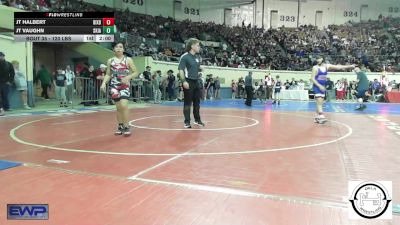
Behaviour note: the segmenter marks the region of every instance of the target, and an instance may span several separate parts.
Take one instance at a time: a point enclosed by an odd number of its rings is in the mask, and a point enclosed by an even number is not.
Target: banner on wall
[[[200,21],[200,13],[201,15],[200,6],[200,1],[198,0],[183,0],[182,3],[182,13],[181,15],[183,20],[188,19],[195,22]]]
[[[122,9],[124,10],[128,8],[130,12],[140,13],[142,14],[146,14],[146,0],[122,0]]]
[[[201,44],[208,47],[212,47],[217,48],[221,46],[220,42],[205,41],[201,41]]]

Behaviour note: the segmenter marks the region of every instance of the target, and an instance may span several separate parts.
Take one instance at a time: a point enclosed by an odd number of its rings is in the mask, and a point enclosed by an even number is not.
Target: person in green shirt
[[[48,92],[47,94],[48,88],[52,88],[51,87],[53,80],[51,75],[45,67],[44,65],[41,65],[41,69],[38,71],[37,76],[41,83],[42,91],[42,92],[41,96],[45,98],[47,100],[49,99]]]
[[[364,99],[369,96],[368,90],[369,88],[369,82],[366,73],[359,68],[361,67],[356,67],[354,70],[354,71],[357,75],[357,80],[356,95],[359,104],[356,108],[356,110],[363,110],[367,107],[366,106],[364,103]]]

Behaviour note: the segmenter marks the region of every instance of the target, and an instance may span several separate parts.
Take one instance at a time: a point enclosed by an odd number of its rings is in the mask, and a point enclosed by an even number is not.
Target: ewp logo
[[[49,209],[48,204],[8,204],[7,207],[7,219],[10,220],[48,220],[49,214]]]

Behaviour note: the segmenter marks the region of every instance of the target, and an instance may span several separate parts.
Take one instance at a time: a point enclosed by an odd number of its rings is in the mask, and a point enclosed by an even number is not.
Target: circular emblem
[[[387,209],[391,200],[387,190],[383,185],[377,182],[364,182],[357,186],[350,197],[350,201],[354,210],[359,216],[370,219],[377,218],[383,214]]]

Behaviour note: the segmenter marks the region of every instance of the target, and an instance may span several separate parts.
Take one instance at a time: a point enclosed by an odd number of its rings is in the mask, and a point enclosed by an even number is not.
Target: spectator
[[[303,80],[301,78],[300,81],[298,83],[298,88],[297,86],[298,90],[304,90],[305,86],[305,84]]]
[[[206,81],[206,90],[205,90],[207,94],[207,98],[211,100],[213,100],[214,92],[214,81],[212,77],[212,74],[210,74],[209,76],[208,74],[208,79]]]
[[[347,89],[349,85],[348,84],[347,79],[343,78],[342,80],[343,88],[343,99],[347,99]]]
[[[372,86],[372,95],[374,100],[376,99],[375,97],[378,93],[379,95],[379,91],[381,87],[380,82],[376,79],[374,79]]]
[[[9,90],[11,85],[14,81],[15,72],[12,64],[9,62],[5,60],[5,54],[2,52],[0,52],[0,93],[1,97],[0,106],[0,115],[4,115],[4,111],[8,111],[10,110],[9,99],[8,100]]]
[[[12,63],[15,73],[14,82],[17,91],[19,92],[21,101],[23,105],[23,108],[28,110],[31,109],[28,105],[27,96],[27,82],[25,76],[19,69],[19,62],[16,60],[14,60],[10,63]]]
[[[75,75],[73,71],[71,69],[70,65],[67,65],[66,68],[65,72],[66,80],[66,99],[69,104],[72,104],[72,102],[74,90]]]
[[[331,99],[335,99],[335,97],[334,84],[332,80],[328,77],[327,79],[326,88],[327,92],[326,90],[326,100],[328,103]]]
[[[232,95],[232,99],[236,99],[237,91],[238,89],[237,84],[234,79],[233,81],[232,79],[231,85]]]
[[[144,90],[141,91],[144,91],[144,95],[145,101],[148,101],[150,96],[151,88],[150,84],[151,80],[151,67],[149,66],[147,66],[145,71],[143,73],[143,79],[144,77],[143,84]]]
[[[179,84],[179,88],[178,101],[181,101],[179,102],[183,101],[184,97],[183,88],[183,84],[181,81]]]
[[[244,98],[245,94],[245,83],[243,77],[240,77],[238,81],[238,92],[239,98]]]
[[[179,77],[180,76],[176,76],[174,87],[174,97],[172,98],[176,99],[177,99],[177,98],[179,94],[180,85],[181,81]]]
[[[100,85],[97,78],[97,72],[92,64],[91,66],[90,64],[88,71],[88,77],[90,78],[88,81],[89,88],[88,91],[88,95],[89,105],[97,105],[99,104],[98,100],[100,89]]]
[[[210,22],[193,22],[188,20],[178,21],[171,18],[138,14],[125,11],[116,14],[117,29],[129,39],[127,51],[135,55],[152,56],[158,60],[173,61],[175,56],[180,56],[183,52],[183,41],[189,36],[220,42],[220,48],[205,47],[202,56],[204,60],[201,64],[227,67],[250,68],[266,68],[274,70],[308,70],[315,60],[315,54],[325,54],[332,64],[353,64],[358,61],[368,64],[373,72],[378,72],[379,65],[387,61],[398,67],[400,61],[400,57],[397,53],[400,49],[400,30],[398,18],[385,18],[381,20],[358,23],[348,23],[341,25],[331,25],[321,31],[314,26],[306,25],[294,28],[281,27],[277,29],[265,30],[261,28],[242,26],[231,27]],[[36,0],[34,5],[29,1],[20,1],[10,0],[12,6],[16,7],[20,3],[26,8],[35,10],[46,11],[50,8],[54,11],[73,11],[79,9],[79,11],[110,11],[115,10],[104,6],[89,5],[82,2]],[[150,80],[150,76],[146,80]]]
[[[103,80],[104,80],[106,73],[107,66],[104,64],[100,64],[99,68],[97,69],[95,73],[96,77],[95,84],[95,99],[97,100],[99,98],[100,92],[100,88]],[[112,102],[111,96],[109,95],[108,94],[108,98],[107,102],[109,103]],[[98,101],[95,101],[95,103],[99,104]]]
[[[215,90],[214,96],[215,94],[215,99],[220,99],[220,81],[218,76],[217,76],[214,82]]]
[[[41,65],[41,69],[40,69],[37,74],[39,81],[40,79],[42,89],[42,93],[41,96],[47,100],[49,100],[48,91],[51,87],[53,80],[51,75],[45,67],[44,65]]]
[[[337,80],[337,83],[335,84],[336,92],[336,100],[344,100],[344,86],[341,80]]]
[[[288,80],[284,83],[285,89],[285,90],[289,90],[291,85],[290,84],[289,80]]]
[[[66,88],[66,80],[65,71],[61,69],[58,69],[54,78],[54,83],[56,95],[56,97],[60,102],[59,108],[60,107],[68,107],[66,100],[66,94],[65,96]]]
[[[167,77],[168,81],[168,89],[169,101],[172,101],[174,98],[175,93],[174,95],[174,93],[175,77],[172,70],[170,70],[167,72],[168,78]]]
[[[161,98],[160,83],[161,79],[157,74],[153,74],[155,75],[152,75],[152,81],[151,81],[153,92],[154,104],[157,104],[161,103]]]
[[[272,99],[272,93],[273,87],[272,80],[270,76],[270,75],[269,73],[266,77],[265,75],[264,86],[265,88],[266,86],[266,99]]]

